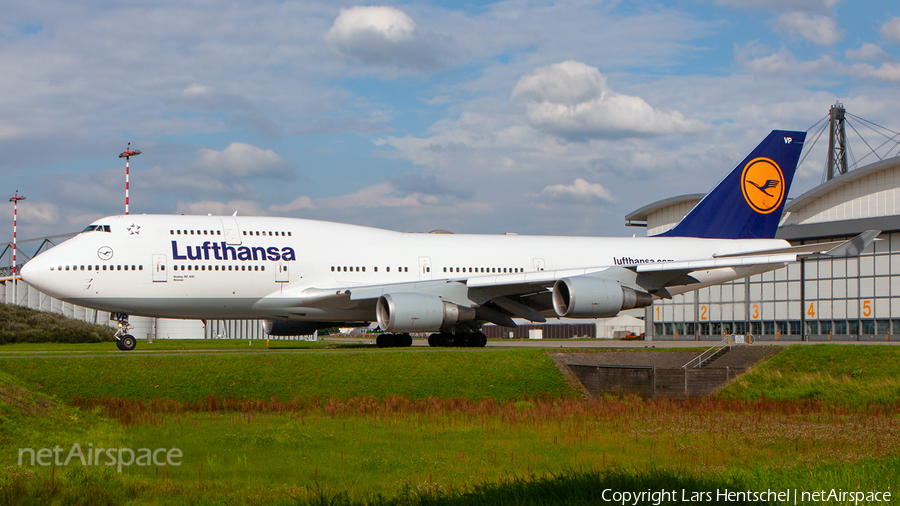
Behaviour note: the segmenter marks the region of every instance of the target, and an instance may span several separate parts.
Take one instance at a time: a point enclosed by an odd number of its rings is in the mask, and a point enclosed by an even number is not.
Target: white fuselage
[[[706,259],[718,254],[785,247],[789,244],[780,240],[724,240],[681,238],[614,238],[404,233],[360,226],[292,218],[155,215],[118,215],[96,221],[88,230],[32,259],[22,270],[23,279],[38,289],[59,299],[97,309],[146,316],[179,318],[238,319],[290,318],[326,322],[374,322],[373,304],[303,305],[301,292],[310,288],[326,289],[400,283],[424,280],[462,280],[485,276],[666,261]],[[751,274],[757,270],[727,269],[702,281],[704,286]]]

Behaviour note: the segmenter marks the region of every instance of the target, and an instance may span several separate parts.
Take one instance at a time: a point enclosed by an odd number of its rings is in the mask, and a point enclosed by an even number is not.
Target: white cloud
[[[227,178],[266,177],[287,179],[295,176],[294,170],[290,164],[272,150],[259,148],[250,144],[234,142],[221,151],[206,148],[198,149],[199,158],[192,167],[198,170],[219,177]]]
[[[889,61],[890,59],[889,55],[880,47],[871,43],[865,43],[857,50],[847,50],[844,55],[849,59],[875,60],[882,61]]]
[[[717,0],[717,3],[739,7],[751,7],[778,12],[796,11],[828,12],[842,0]]]
[[[253,201],[236,199],[226,203],[209,200],[204,200],[192,202],[187,202],[179,201],[176,206],[176,213],[192,215],[204,215],[208,214],[217,215],[232,215],[236,210],[239,215],[252,216],[264,216],[268,214],[258,203]]]
[[[316,207],[311,198],[307,196],[299,196],[291,202],[285,205],[273,205],[269,206],[269,210],[279,213],[285,213],[301,209],[315,209]]]
[[[567,61],[535,69],[531,74],[520,79],[512,92],[512,100],[526,100],[527,119],[533,127],[569,140],[583,140],[601,138],[613,139],[696,132],[706,128],[700,121],[687,119],[678,111],[665,112],[655,109],[640,97],[615,93],[608,88],[605,77],[596,68],[577,61]]]
[[[347,58],[372,66],[384,66],[413,69],[423,71],[436,69],[444,66],[452,59],[453,41],[448,37],[429,31],[418,30],[415,21],[400,9],[388,6],[357,6],[341,10],[325,38],[330,45]]]
[[[17,207],[18,219],[22,222],[29,222],[43,225],[52,224],[56,224],[59,219],[59,209],[54,203],[28,200]]]
[[[182,91],[182,95],[186,97],[205,97],[213,95],[215,92],[214,88],[209,86],[195,83],[188,86]]]
[[[863,75],[875,78],[883,81],[892,82],[900,82],[900,63],[886,62],[876,68],[870,67],[864,70]]]
[[[822,46],[831,46],[843,36],[837,28],[835,19],[827,15],[813,13],[799,12],[791,12],[780,15],[775,25],[780,29],[787,32],[794,32],[798,33],[809,41]]]
[[[559,184],[547,186],[541,191],[540,195],[551,199],[563,201],[569,201],[573,200],[582,203],[610,202],[615,200],[607,189],[597,183],[588,183],[585,179],[577,178],[572,185],[567,185]]]
[[[883,24],[880,30],[882,36],[891,41],[900,43],[900,17],[894,17],[893,19]]]
[[[828,68],[833,69],[837,66],[829,56],[825,55],[814,61],[798,61],[791,51],[784,48],[774,53],[764,56],[752,57],[763,48],[754,44],[751,44],[744,48],[736,47],[736,62],[757,74],[770,75],[811,74],[816,73]]]

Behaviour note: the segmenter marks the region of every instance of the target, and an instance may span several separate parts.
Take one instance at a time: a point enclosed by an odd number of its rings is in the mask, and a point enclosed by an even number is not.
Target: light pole
[[[119,158],[126,158],[126,167],[125,190],[125,215],[129,215],[129,162],[131,156],[136,156],[141,154],[141,150],[131,150],[129,141],[127,149],[123,152],[119,154]]]
[[[17,205],[18,201],[25,200],[25,197],[18,194],[18,190],[16,190],[15,196],[9,199],[9,201],[14,203],[13,241],[13,251],[12,255],[13,263],[12,273],[13,291],[13,303],[18,305],[16,286],[17,288],[16,275],[16,256],[17,248],[16,244],[17,234]]]

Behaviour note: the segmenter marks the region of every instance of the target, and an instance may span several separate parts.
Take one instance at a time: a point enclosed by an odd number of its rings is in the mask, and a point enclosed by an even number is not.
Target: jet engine
[[[607,279],[578,276],[569,278],[562,278],[555,283],[552,292],[552,299],[555,312],[561,317],[588,318],[611,317],[623,310],[652,305],[653,299],[649,293],[635,290],[621,285],[617,282]]]
[[[416,293],[396,293],[383,295],[377,300],[376,311],[377,320],[381,329],[386,332],[406,333],[411,332],[427,332],[440,330],[442,327],[460,322],[471,321],[475,319],[475,309],[445,301],[435,295]]]
[[[273,336],[296,336],[313,334],[319,327],[319,322],[282,320],[265,320],[263,324],[266,334]]]

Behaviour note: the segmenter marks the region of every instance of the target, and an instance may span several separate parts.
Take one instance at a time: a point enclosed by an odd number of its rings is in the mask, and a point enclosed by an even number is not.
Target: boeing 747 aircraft
[[[431,346],[484,346],[487,338],[478,330],[484,321],[514,327],[512,316],[543,323],[547,317],[596,318],[613,316],[623,310],[648,306],[659,298],[772,270],[805,256],[857,254],[879,234],[874,230],[848,242],[795,247],[774,236],[805,139],[805,132],[773,131],[672,230],[658,237],[621,238],[403,233],[361,226],[300,219],[227,216],[121,215],[98,219],[77,236],[35,257],[21,269],[22,278],[30,285],[61,300],[113,313],[121,325],[116,339],[120,350],[133,350],[137,341],[128,333],[128,315],[196,319],[263,319],[270,335],[302,335],[332,326],[365,326],[376,320],[385,334],[377,340],[380,346],[410,346],[412,332],[434,332],[429,339]],[[322,245],[350,243],[361,247],[331,247]]]

